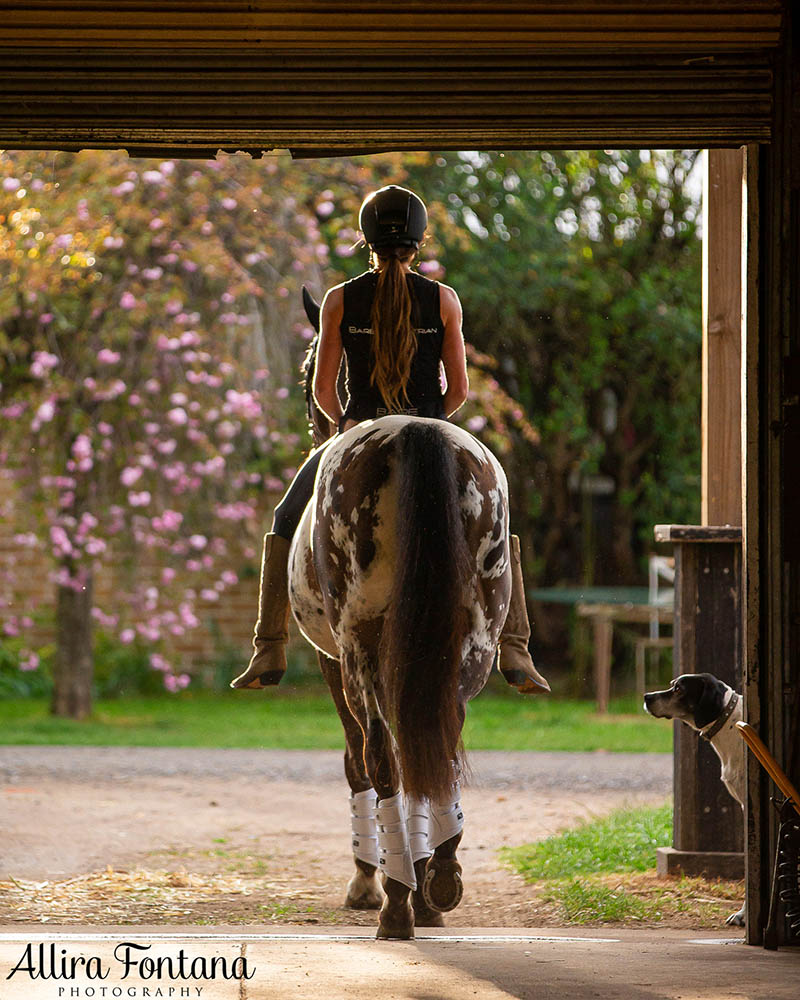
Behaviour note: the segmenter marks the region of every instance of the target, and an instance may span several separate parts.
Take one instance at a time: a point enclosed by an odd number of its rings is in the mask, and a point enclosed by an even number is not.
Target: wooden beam
[[[744,158],[742,149],[706,150],[704,195],[703,294],[702,490],[701,520],[706,525],[742,525],[741,463],[742,389],[742,201]]]
[[[600,45],[646,49],[699,46],[707,52],[750,51],[779,45],[782,8],[775,0],[731,0],[710,4],[705,0],[662,0],[657,4],[644,4],[639,0],[608,0],[602,3],[579,0],[540,0],[488,3],[477,0],[410,0],[400,5],[392,0],[375,0],[371,3],[315,2],[292,3],[281,0],[119,0],[0,0],[4,46],[78,47],[114,46],[175,49],[235,46],[241,51],[291,49],[317,52],[333,46],[354,52],[414,50],[421,46],[428,52],[457,51],[465,46],[474,50],[508,52],[578,49],[592,53]]]

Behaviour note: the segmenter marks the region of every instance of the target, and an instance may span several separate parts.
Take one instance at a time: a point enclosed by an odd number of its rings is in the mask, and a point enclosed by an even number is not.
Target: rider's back
[[[371,314],[378,277],[377,272],[369,271],[343,284],[343,315],[340,327],[342,342],[347,362],[347,388],[349,399],[344,416],[359,421],[384,415],[392,411],[371,379],[373,368]],[[440,362],[444,332],[440,309],[440,285],[414,272],[408,272],[407,279],[412,297],[412,323],[417,333],[417,345],[406,390],[408,400],[404,403],[402,412],[427,417],[445,418],[440,371]]]

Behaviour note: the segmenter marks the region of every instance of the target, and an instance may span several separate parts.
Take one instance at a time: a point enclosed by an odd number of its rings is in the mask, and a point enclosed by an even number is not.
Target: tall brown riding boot
[[[526,608],[524,584],[522,574],[519,536],[512,534],[510,538],[510,550],[512,574],[512,585],[509,610],[499,641],[499,669],[509,684],[518,688],[522,694],[550,692],[550,685],[534,666],[528,647],[530,636],[530,626]]]
[[[261,571],[259,601],[259,616],[255,626],[253,642],[254,653],[245,672],[233,680],[230,686],[236,689],[247,688],[258,689],[278,684],[287,669],[285,647],[288,637],[289,598],[288,593],[288,561],[290,541],[276,534],[270,533],[265,535]]]

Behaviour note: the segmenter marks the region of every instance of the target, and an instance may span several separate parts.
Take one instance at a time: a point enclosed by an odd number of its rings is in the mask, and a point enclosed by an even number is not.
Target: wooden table
[[[672,624],[673,618],[673,610],[671,605],[620,603],[596,603],[582,602],[577,604],[576,610],[578,615],[591,620],[593,629],[595,690],[598,713],[608,712],[612,655],[613,628],[615,623],[633,623],[650,624],[656,616],[659,623]],[[644,678],[637,677],[637,683],[643,686]],[[669,641],[659,640],[660,643],[669,644]]]
[[[659,623],[672,624],[672,603],[656,604],[649,602],[650,592],[647,587],[627,586],[570,586],[532,589],[527,595],[534,601],[565,604],[575,607],[578,615],[592,621],[593,631],[595,689],[598,711],[604,714],[608,710],[613,632],[614,622],[650,624],[655,618]],[[658,645],[669,645],[671,640],[658,640]],[[637,683],[639,683],[639,669],[637,665]]]

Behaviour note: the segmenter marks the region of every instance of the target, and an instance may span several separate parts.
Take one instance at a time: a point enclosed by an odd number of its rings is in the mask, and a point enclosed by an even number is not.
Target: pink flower
[[[151,500],[151,494],[147,491],[143,491],[139,492],[128,492],[128,502],[133,507],[140,507],[147,506]]]
[[[120,361],[121,355],[117,352],[107,348],[102,348],[97,355],[97,359],[100,364],[115,364]]]
[[[55,404],[53,400],[47,400],[40,405],[37,410],[35,416],[35,420],[38,424],[50,422],[55,414],[56,408]]]
[[[93,451],[90,439],[84,434],[79,434],[73,443],[71,451],[73,457],[79,461],[91,458]]]
[[[119,636],[120,642],[127,645],[133,642],[136,635],[135,631],[131,628],[126,628],[121,632]]]
[[[37,669],[40,664],[40,658],[37,653],[33,652],[28,653],[26,658],[21,658],[19,664],[20,669],[24,671],[29,671]]]
[[[424,274],[434,273],[443,270],[442,265],[436,260],[428,260],[420,262],[419,271]]]
[[[129,487],[133,486],[141,477],[143,473],[140,467],[129,467],[123,469],[120,475],[120,480],[124,486]]]
[[[466,425],[467,429],[472,433],[477,433],[484,429],[487,423],[487,419],[483,416],[474,416],[467,420]]]
[[[55,355],[45,351],[35,351],[33,355],[33,360],[30,370],[32,375],[37,378],[42,378],[46,376],[49,371],[58,366],[59,362],[59,358]]]
[[[129,310],[134,309],[138,302],[130,291],[125,291],[120,298],[120,306],[124,309]]]
[[[190,682],[190,677],[186,673],[178,675],[170,674],[166,674],[164,678],[164,685],[167,690],[174,693],[187,687]]]
[[[18,190],[21,186],[21,182],[16,178],[10,177],[6,177],[3,181],[2,186],[4,191],[11,192]]]
[[[191,547],[197,550],[204,549],[208,543],[208,539],[204,536],[200,534],[193,534],[189,540]]]
[[[234,198],[230,197],[224,197],[221,202],[222,207],[227,211],[233,211],[237,207],[238,203]]]
[[[184,409],[180,407],[175,407],[167,412],[166,416],[169,421],[177,426],[187,425],[188,421],[188,416]]]
[[[157,653],[152,653],[149,658],[150,666],[155,670],[166,672],[170,670],[170,665],[166,659],[161,655]]]

